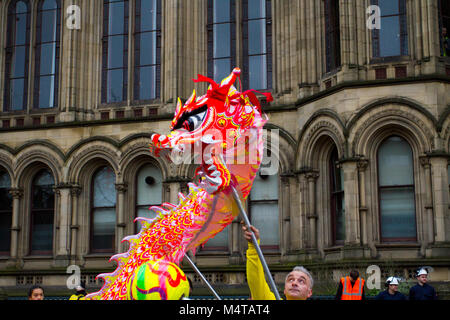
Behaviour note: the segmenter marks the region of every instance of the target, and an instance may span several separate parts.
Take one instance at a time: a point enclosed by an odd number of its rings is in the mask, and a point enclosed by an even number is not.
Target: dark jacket
[[[375,300],[407,300],[407,297],[403,294],[399,292],[395,292],[393,295],[389,294],[388,290],[387,290],[380,292],[375,298]]]
[[[438,300],[438,298],[435,289],[431,286],[427,284],[425,284],[422,286],[418,284],[416,284],[416,285],[410,288],[409,296],[409,300]]]

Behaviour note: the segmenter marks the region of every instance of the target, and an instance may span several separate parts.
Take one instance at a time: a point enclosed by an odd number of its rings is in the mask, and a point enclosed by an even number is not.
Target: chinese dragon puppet
[[[203,245],[230,224],[240,214],[231,189],[237,190],[242,202],[248,197],[254,179],[259,169],[263,153],[263,127],[266,121],[254,90],[239,92],[234,85],[235,81],[240,78],[240,70],[236,67],[230,75],[219,84],[208,78],[201,75],[193,82],[208,82],[209,86],[205,95],[197,97],[195,91],[183,105],[179,97],[169,135],[152,134],[151,150],[158,156],[179,154],[193,149],[199,165],[195,174],[194,183],[189,183],[189,193],[185,195],[179,193],[179,204],[164,203],[159,207],[150,207],[158,215],[152,219],[140,217],[135,220],[141,222],[142,227],[139,233],[122,239],[130,244],[128,251],[114,256],[109,261],[115,260],[118,266],[114,272],[97,275],[105,281],[100,291],[90,294],[85,298],[96,300],[122,300],[145,299],[145,294],[157,292],[160,299],[170,299],[165,287],[170,285],[175,286],[187,277],[178,269],[169,273],[168,266],[180,264],[187,251],[195,252],[197,247]],[[167,280],[161,285],[149,289],[138,286],[146,286],[138,278],[147,272],[156,273]],[[271,102],[273,97],[268,93],[261,93]],[[159,267],[152,267],[156,262],[161,262]],[[151,270],[143,270],[143,265]]]

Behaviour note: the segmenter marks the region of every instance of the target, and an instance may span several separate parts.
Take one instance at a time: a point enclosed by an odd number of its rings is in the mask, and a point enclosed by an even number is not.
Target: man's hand
[[[250,232],[246,226],[245,227],[244,221],[241,221],[242,229],[244,231],[244,235],[245,239],[249,242],[252,242],[252,236],[251,238],[252,230],[255,235],[255,236],[258,241],[260,237],[259,233],[259,230],[253,226],[250,226],[251,231]]]

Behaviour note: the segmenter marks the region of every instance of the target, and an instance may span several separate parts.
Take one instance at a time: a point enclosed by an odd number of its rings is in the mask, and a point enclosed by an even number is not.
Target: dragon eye
[[[202,123],[204,118],[206,114],[206,111],[191,116],[186,120],[184,121],[182,126],[185,130],[189,131],[193,131],[198,128],[199,128]]]

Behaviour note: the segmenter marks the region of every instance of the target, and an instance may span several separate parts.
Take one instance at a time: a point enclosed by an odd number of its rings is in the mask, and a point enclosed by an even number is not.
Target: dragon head
[[[203,158],[201,161],[202,165],[196,173],[205,178],[207,183],[206,187],[209,192],[217,192],[229,184],[231,177],[221,156],[222,150],[230,143],[235,143],[243,132],[254,125],[256,119],[260,119],[261,109],[259,102],[253,90],[242,92],[237,91],[233,84],[240,76],[240,68],[235,68],[228,77],[222,80],[220,84],[207,77],[200,75],[193,82],[206,82],[210,84],[205,95],[198,97],[194,89],[192,96],[183,104],[178,97],[174,118],[171,123],[169,135],[153,134],[151,138],[156,156],[161,149],[170,149],[180,152],[185,152],[187,145],[201,144]],[[272,101],[271,93],[263,93],[268,101]],[[207,152],[203,152],[207,146],[211,146]]]

